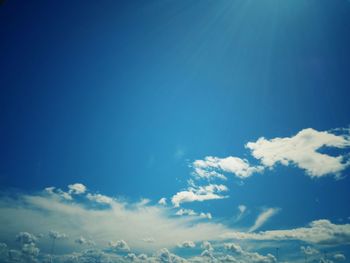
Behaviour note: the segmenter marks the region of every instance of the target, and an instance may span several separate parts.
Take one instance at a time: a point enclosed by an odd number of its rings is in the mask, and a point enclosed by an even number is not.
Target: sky
[[[333,263],[350,261],[350,181],[349,177],[350,165],[350,2],[346,0],[206,0],[34,1],[7,0],[0,4],[0,262],[102,262],[234,262],[238,263],[309,262]]]

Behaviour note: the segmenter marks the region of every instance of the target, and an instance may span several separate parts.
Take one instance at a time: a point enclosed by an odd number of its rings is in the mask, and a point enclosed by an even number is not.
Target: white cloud
[[[280,210],[277,208],[267,208],[269,209],[265,209],[262,213],[261,212],[258,216],[254,224],[249,230],[249,232],[252,232],[258,229],[264,224],[273,216]]]
[[[201,248],[205,250],[211,251],[215,250],[214,249],[210,242],[208,241],[203,241],[201,245]]]
[[[320,177],[329,174],[333,174],[337,175],[347,167],[350,165],[350,162],[345,160],[345,156],[339,155],[335,157],[327,154],[318,152],[322,147],[329,147],[342,149],[350,146],[350,140],[348,135],[336,135],[326,131],[322,132],[310,128],[299,131],[294,137],[276,138],[269,140],[262,137],[255,142],[250,142],[246,144],[246,147],[251,150],[253,156],[261,161],[264,166],[272,168],[277,162],[283,165],[293,164],[305,170],[308,175],[312,177]]]
[[[211,213],[208,212],[208,213],[201,212],[199,215],[201,218],[206,218],[210,220],[211,218],[212,220],[212,216]]]
[[[239,205],[238,208],[239,212],[242,214],[246,211],[247,207],[244,205]]]
[[[346,259],[345,255],[340,253],[338,253],[334,255],[333,258],[338,261],[345,261]]]
[[[212,216],[210,212],[206,213],[202,212],[198,213],[193,210],[189,209],[184,209],[182,208],[178,210],[175,214],[179,216],[199,216],[201,218],[212,219]]]
[[[50,230],[49,233],[49,237],[53,239],[63,239],[67,238],[67,235],[65,233],[61,233],[57,231],[53,230]]]
[[[93,246],[95,245],[95,242],[91,240],[89,240],[81,236],[79,238],[75,240],[75,243],[82,245],[86,245]]]
[[[20,233],[16,235],[16,241],[20,243],[21,244],[35,243],[37,241],[37,237],[34,235],[30,233],[26,232],[20,232]]]
[[[227,239],[248,240],[296,240],[303,241],[308,243],[330,245],[341,245],[350,244],[350,224],[337,225],[332,223],[328,220],[324,219],[312,221],[307,227],[296,228],[294,229],[280,230],[276,230],[264,231],[257,233],[236,232],[226,233],[222,237]]]
[[[197,160],[193,162],[194,175],[200,178],[205,178],[209,179],[214,178],[226,179],[222,172],[235,174],[234,175],[239,178],[242,179],[246,178],[250,176],[254,173],[258,173],[263,170],[263,166],[250,166],[248,160],[230,156],[231,157],[221,158],[211,156],[207,156],[204,160]]]
[[[160,205],[166,206],[167,204],[167,199],[164,197],[162,198],[158,201],[159,206]]]
[[[173,247],[185,240],[191,240],[195,242],[202,242],[203,240],[216,239],[229,229],[220,223],[201,222],[198,217],[174,217],[171,209],[155,205],[139,206],[113,199],[108,207],[99,208],[94,205],[87,199],[78,198],[71,201],[63,200],[55,196],[43,194],[19,195],[15,198],[0,199],[0,231],[2,241],[13,240],[15,234],[24,229],[36,233],[46,233],[53,228],[58,231],[49,233],[53,237],[59,237],[66,233],[71,237],[56,243],[55,251],[79,249],[80,245],[74,241],[83,235],[92,239],[96,244],[96,248],[101,248],[110,240],[124,240],[133,248],[143,251],[151,251],[165,247]],[[41,243],[49,250],[50,243],[45,235]],[[147,244],[142,238],[151,236],[155,241]]]
[[[179,244],[178,243],[178,247],[183,248],[194,248],[196,246],[194,242],[192,241],[185,241],[183,242]]]
[[[244,260],[243,262],[260,263],[270,263],[277,262],[275,257],[273,255],[269,254],[265,256],[260,254],[256,252],[252,252],[242,249],[240,245],[233,243],[227,243],[223,245],[225,249],[233,253],[238,257]]]
[[[108,244],[111,249],[116,252],[126,252],[130,251],[130,248],[127,243],[123,240],[120,240],[116,241],[110,241]]]
[[[172,197],[172,202],[175,207],[179,207],[181,203],[191,202],[198,201],[200,202],[209,200],[222,199],[227,197],[228,196],[223,196],[218,193],[228,191],[228,188],[224,185],[208,184],[210,185],[204,186],[193,186],[188,188],[188,190],[179,192]]]
[[[90,200],[91,201],[92,201],[102,204],[111,204],[113,202],[113,198],[100,194],[94,194],[88,193],[86,196],[86,198]]]
[[[241,254],[243,253],[243,249],[237,244],[233,243],[228,243],[224,244],[224,247],[225,249],[237,254]]]
[[[312,255],[319,254],[319,251],[316,249],[312,247],[308,246],[304,247],[306,246],[301,246],[301,248],[300,248],[303,254],[308,255]]]
[[[244,205],[239,205],[238,208],[239,212],[237,216],[236,217],[235,222],[236,222],[240,221],[245,214],[247,210],[247,207]]]
[[[185,215],[192,216],[196,216],[197,214],[194,210],[188,209],[181,209],[177,211],[176,214],[177,215],[181,216]]]
[[[80,183],[76,183],[74,184],[68,185],[69,190],[69,194],[81,194],[85,193],[87,189],[86,190],[86,186]]]

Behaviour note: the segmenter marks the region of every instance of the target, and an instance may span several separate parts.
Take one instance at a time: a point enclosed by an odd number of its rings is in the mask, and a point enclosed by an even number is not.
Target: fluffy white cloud
[[[85,193],[87,189],[86,190],[86,186],[80,183],[76,183],[74,184],[68,185],[70,195],[71,194],[81,194]]]
[[[110,241],[108,244],[111,249],[116,252],[126,252],[130,251],[130,248],[127,243],[123,240],[120,240],[116,241]]]
[[[269,254],[265,256],[260,254],[256,252],[252,252],[248,251],[242,249],[240,245],[233,243],[226,243],[224,246],[225,249],[233,253],[239,257],[240,259],[245,260],[242,262],[261,263],[270,263],[277,262],[275,257],[273,255]]]
[[[299,131],[294,137],[276,138],[269,140],[262,137],[255,142],[250,142],[246,144],[246,147],[251,150],[253,156],[261,161],[264,166],[268,167],[272,167],[277,163],[284,165],[294,164],[300,168],[305,170],[308,175],[312,177],[320,177],[329,174],[338,174],[350,165],[350,162],[345,160],[345,156],[332,156],[318,151],[324,147],[330,147],[342,149],[350,146],[350,140],[348,135],[338,135],[325,131],[321,132],[310,128]]]
[[[192,216],[196,216],[197,214],[194,210],[188,209],[181,209],[177,211],[176,214],[177,215],[181,216],[185,215]]]
[[[75,243],[82,245],[86,245],[93,246],[95,245],[95,242],[91,240],[89,240],[81,236],[80,238],[79,236],[79,238],[75,240]]]
[[[91,201],[92,201],[102,204],[111,204],[113,202],[113,198],[100,194],[94,194],[88,193],[86,196],[86,198],[90,200]]]
[[[206,218],[210,220],[211,218],[212,220],[212,216],[211,213],[208,212],[208,213],[201,212],[199,215],[201,218]]]
[[[225,249],[237,254],[241,254],[243,253],[243,249],[237,244],[233,243],[228,243],[224,244],[224,247]]]
[[[258,229],[264,224],[273,216],[280,210],[277,208],[267,208],[269,209],[265,209],[262,213],[261,212],[258,216],[254,224],[249,230],[249,232],[252,232]]]
[[[160,205],[166,206],[167,204],[167,199],[164,197],[162,198],[158,201],[159,206]]]
[[[208,241],[203,241],[201,245],[201,248],[205,250],[211,251],[215,250],[214,249],[210,242]]]
[[[181,191],[176,194],[171,198],[172,202],[175,207],[179,207],[181,203],[191,202],[198,201],[200,202],[209,200],[220,199],[226,198],[227,196],[220,195],[219,193],[222,192],[228,191],[228,188],[224,185],[210,184],[206,186],[194,186],[190,187],[185,191]]]
[[[230,156],[231,157],[221,158],[211,156],[207,156],[204,160],[197,160],[193,162],[194,175],[201,178],[205,178],[209,179],[214,178],[226,179],[226,177],[222,174],[223,172],[227,173],[231,173],[242,179],[249,177],[254,173],[262,172],[263,168],[262,166],[251,166],[248,161],[248,160]]]
[[[225,233],[222,237],[227,239],[246,240],[298,240],[310,243],[326,245],[341,245],[350,244],[350,224],[337,225],[332,223],[328,220],[324,219],[313,221],[306,227],[284,230],[276,230],[264,231],[257,233],[237,232]]]
[[[170,253],[168,249],[164,248],[158,252],[156,256],[156,260],[157,260],[162,263],[178,263],[187,262],[186,260],[174,254]]]
[[[53,230],[50,230],[49,233],[49,237],[53,239],[63,239],[67,238],[67,235],[65,233],[61,233],[57,231]]]

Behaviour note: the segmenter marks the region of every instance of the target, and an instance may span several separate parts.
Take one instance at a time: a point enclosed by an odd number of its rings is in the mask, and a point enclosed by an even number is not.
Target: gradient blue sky
[[[0,68],[0,188],[2,192],[17,191],[31,193],[52,185],[63,189],[69,184],[78,182],[88,186],[89,190],[135,202],[143,198],[150,198],[155,205],[161,197],[169,198],[187,187],[187,180],[191,178],[193,160],[203,159],[207,156],[248,158],[252,165],[259,165],[244,145],[260,138],[290,137],[307,128],[323,131],[349,127],[350,105],[350,2],[345,0],[223,0],[87,1],[8,1],[0,9]],[[341,181],[331,175],[320,178],[310,178],[298,167],[277,165],[275,169],[240,180],[229,175],[225,184],[229,189],[229,198],[204,202],[186,203],[182,207],[212,213],[213,219],[232,227],[249,228],[264,209],[279,208],[279,212],[258,230],[298,228],[318,219],[327,219],[336,224],[350,222],[348,169],[344,169]],[[245,204],[249,211],[242,221],[236,222],[237,206]],[[346,150],[338,151],[332,149],[327,152],[331,155],[346,154]],[[350,259],[349,246],[342,250]]]

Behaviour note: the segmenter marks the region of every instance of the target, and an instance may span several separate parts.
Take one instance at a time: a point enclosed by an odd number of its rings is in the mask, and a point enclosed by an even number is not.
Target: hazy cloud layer
[[[151,250],[158,249],[164,246],[169,247],[174,247],[185,240],[201,241],[215,239],[228,230],[228,228],[218,223],[203,222],[200,216],[194,217],[172,217],[175,211],[156,205],[139,204],[133,205],[110,198],[109,206],[101,208],[92,205],[88,193],[84,202],[63,199],[54,193],[44,192],[32,195],[19,195],[13,199],[9,198],[0,201],[0,226],[3,240],[11,240],[18,232],[25,230],[35,233],[46,233],[52,229],[60,231],[51,232],[58,240],[64,233],[73,238],[57,242],[57,247],[64,246],[72,249],[80,245],[74,241],[83,235],[87,236],[99,247],[105,245],[110,241],[119,240],[125,241],[129,247],[144,250]],[[145,243],[142,239],[151,235],[155,241],[151,243]],[[21,239],[30,238],[21,233]]]
[[[310,243],[324,245],[341,245],[350,244],[350,224],[339,224],[339,225],[331,223],[330,221],[325,219],[317,220],[312,222],[306,227],[284,230],[277,230],[263,231],[258,233],[244,232],[235,232],[227,233],[222,237],[227,239],[248,240],[298,240]]]

